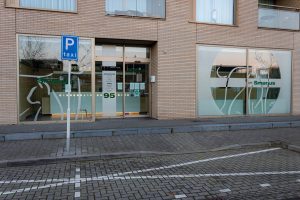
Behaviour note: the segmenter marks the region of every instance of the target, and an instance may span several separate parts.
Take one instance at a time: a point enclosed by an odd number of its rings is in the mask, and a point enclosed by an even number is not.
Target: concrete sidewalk
[[[299,150],[300,142],[300,128],[276,128],[272,129],[264,129],[236,131],[208,132],[181,133],[165,134],[128,135],[119,136],[103,137],[75,138],[71,139],[71,151],[68,155],[65,151],[65,139],[30,140],[22,141],[14,141],[0,142],[0,167],[50,163],[59,161],[82,160],[125,157],[133,157],[168,154],[178,154],[225,149],[237,148],[254,145],[257,146],[267,146],[289,144],[289,147]]]
[[[282,117],[238,117],[216,118],[211,118],[188,120],[158,120],[146,118],[111,119],[96,120],[96,122],[76,123],[72,123],[71,130],[72,138],[93,137],[128,135],[160,134],[188,133],[199,132],[227,131],[238,130],[263,129],[300,127],[300,116],[286,116]],[[0,125],[0,141],[32,140],[35,139],[61,139],[65,137],[66,123],[52,123],[48,124],[32,124],[10,125]]]

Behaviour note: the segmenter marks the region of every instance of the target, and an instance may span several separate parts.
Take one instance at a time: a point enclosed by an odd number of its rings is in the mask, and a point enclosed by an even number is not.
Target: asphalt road
[[[126,199],[212,199],[216,200],[229,199],[300,199],[300,154],[289,150],[278,148],[247,148],[245,149],[189,154],[123,159],[102,160],[62,163],[34,166],[3,168],[0,172],[0,199]]]

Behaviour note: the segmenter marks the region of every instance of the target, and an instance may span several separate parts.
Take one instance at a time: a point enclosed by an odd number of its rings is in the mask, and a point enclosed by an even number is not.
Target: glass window
[[[262,50],[250,49],[248,59],[249,57],[249,74],[250,76],[248,82],[248,108],[249,114],[282,114],[290,112],[291,90],[291,51]]]
[[[148,17],[161,18],[165,18],[165,0],[106,0],[106,13],[110,15],[120,15],[133,16]]]
[[[77,10],[77,0],[20,0],[20,7],[27,8],[43,9],[48,10],[56,10],[61,11],[76,12]]]
[[[246,69],[246,49],[229,48],[215,47],[199,46],[198,51],[198,115],[202,116],[217,115],[244,115],[246,112],[246,87],[245,80],[247,72]]]
[[[65,87],[68,80],[68,62],[60,60],[60,53],[61,41],[60,37],[19,36],[19,117],[20,121],[34,121],[57,120],[65,120],[67,109],[67,96],[65,92]],[[79,59],[77,63],[72,65],[71,80],[71,116],[73,120],[86,119],[91,119],[92,105],[91,75],[92,67],[92,41],[88,39],[80,39],[79,50]]]
[[[128,58],[150,58],[150,50],[149,48],[141,47],[125,47],[125,57]]]
[[[261,27],[273,28],[282,29],[299,30],[299,25],[300,19],[299,12],[297,11],[280,9],[264,5],[259,5],[259,13],[258,26]]]
[[[282,114],[290,113],[291,105],[291,51],[262,50],[248,49],[248,64],[246,60],[247,56],[246,49],[229,48],[206,46],[198,46],[198,104],[198,116],[221,115],[243,115],[247,114],[251,115]]]
[[[210,23],[223,24],[227,24],[231,25],[234,24],[234,4],[235,0],[197,0],[196,3],[196,20],[200,22]]]

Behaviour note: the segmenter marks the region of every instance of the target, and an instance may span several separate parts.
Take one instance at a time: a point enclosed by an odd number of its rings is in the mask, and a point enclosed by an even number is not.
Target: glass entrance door
[[[96,79],[96,118],[121,117],[148,116],[149,112],[149,73],[150,59],[149,48],[143,47],[130,47],[110,45],[103,45],[101,46],[96,46],[96,63],[95,67]]]
[[[149,114],[149,64],[135,63],[126,63],[125,68],[125,115],[128,116],[144,116]]]

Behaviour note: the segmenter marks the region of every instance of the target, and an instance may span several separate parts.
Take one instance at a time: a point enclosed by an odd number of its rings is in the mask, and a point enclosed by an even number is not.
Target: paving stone
[[[291,123],[291,127],[300,127],[300,121],[292,121]]]
[[[272,123],[242,123],[238,124],[230,124],[229,130],[234,131],[238,130],[242,130],[259,129],[268,129],[272,128]]]
[[[300,128],[282,128],[278,129],[251,130],[235,131],[209,132],[180,133],[166,134],[146,134],[105,137],[79,138],[72,138],[70,148],[74,156],[88,156],[105,155],[105,158],[109,158],[109,154],[115,157],[119,154],[122,156],[126,152],[135,152],[140,155],[144,152],[169,153],[176,153],[202,151],[214,149],[222,150],[230,148],[246,146],[250,143],[250,146],[264,146],[259,144],[269,143],[271,141],[282,141],[286,144],[300,146]],[[37,159],[37,160],[46,158],[59,159],[65,157],[65,139],[46,139],[44,140],[36,140],[16,141],[0,142],[0,161],[6,161],[10,162],[30,159],[32,160]],[[7,165],[5,163],[2,167]]]
[[[292,122],[272,122],[273,126],[273,128],[288,128],[292,126]]]
[[[300,173],[288,174],[237,175],[237,173],[260,172],[300,171],[300,158],[299,153],[284,149],[253,148],[251,147],[232,150],[201,153],[184,154],[137,158],[81,161],[60,163],[35,166],[27,166],[5,168],[0,171],[0,181],[5,180],[23,180],[30,179],[35,180],[59,178],[74,178],[76,174],[76,169],[80,167],[80,172],[81,178],[102,177],[111,174],[120,173],[114,177],[130,176],[132,178],[124,180],[112,178],[109,180],[96,181],[95,179],[81,182],[80,189],[82,199],[174,199],[175,195],[185,194],[188,197],[183,199],[256,199],[295,199],[299,198],[299,185]],[[12,195],[0,195],[0,199],[74,199],[76,191],[74,183],[69,183],[64,185],[26,192],[22,192]],[[9,191],[25,187],[33,188],[36,186],[41,186],[55,183],[54,179],[47,183],[24,183],[0,184],[0,193],[3,191]],[[182,177],[142,178],[149,176],[191,175],[189,174],[207,174],[208,176],[186,178]],[[258,184],[268,183],[271,186],[263,188]],[[200,160],[208,160],[204,162],[194,162]],[[131,172],[137,170],[142,170],[136,173]],[[232,176],[220,174],[230,174],[234,174]],[[219,190],[230,189],[222,192]],[[261,152],[254,155],[253,152]],[[263,152],[260,150],[270,150]],[[162,166],[172,166],[162,168]],[[122,175],[123,172],[129,173]],[[143,169],[152,169],[143,171]],[[209,158],[214,160],[208,161]]]

